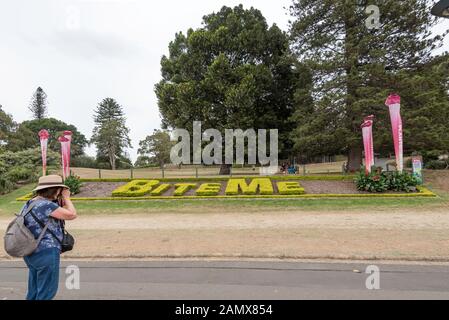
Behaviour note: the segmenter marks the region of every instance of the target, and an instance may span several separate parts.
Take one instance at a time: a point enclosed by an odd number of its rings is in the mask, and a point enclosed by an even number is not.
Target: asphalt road
[[[60,288],[57,299],[120,299],[229,300],[233,299],[253,300],[266,299],[270,300],[285,299],[289,300],[306,299],[449,299],[449,266],[383,265],[378,265],[380,272],[379,276],[380,290],[370,290],[366,289],[366,280],[370,275],[365,273],[368,265],[356,264],[336,264],[281,262],[207,262],[197,261],[187,262],[183,261],[139,262],[63,262],[60,271]],[[23,299],[26,292],[27,269],[22,262],[0,262],[0,299]],[[74,265],[79,268],[80,287],[69,290],[66,286],[67,281],[73,286],[76,279],[72,270],[65,267]],[[72,272],[66,276],[66,270]]]

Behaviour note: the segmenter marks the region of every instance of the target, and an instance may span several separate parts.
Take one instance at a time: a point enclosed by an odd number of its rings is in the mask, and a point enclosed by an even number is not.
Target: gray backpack
[[[24,225],[25,216],[31,212],[35,205],[35,201],[31,202],[26,211],[22,210],[22,211],[9,225],[6,231],[4,238],[4,243],[5,251],[11,256],[17,258],[21,258],[29,255],[33,253],[37,248],[44,235],[48,228],[48,222],[43,229],[42,233],[39,236],[37,240],[29,229]]]

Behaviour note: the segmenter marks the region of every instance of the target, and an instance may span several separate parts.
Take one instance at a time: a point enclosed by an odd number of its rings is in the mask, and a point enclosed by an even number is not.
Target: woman
[[[35,236],[37,238],[42,231],[41,225],[45,225],[49,223],[48,228],[52,233],[47,230],[35,251],[30,255],[24,258],[25,262],[29,269],[28,290],[26,300],[52,300],[56,294],[58,289],[61,246],[60,241],[62,241],[63,235],[61,224],[62,220],[74,220],[77,216],[76,210],[70,199],[70,191],[68,187],[64,185],[61,177],[56,175],[40,177],[38,186],[33,190],[35,193],[35,197],[26,203],[23,210],[27,210],[28,206],[34,204],[32,211],[25,218],[25,224]],[[37,218],[40,222],[36,221]]]

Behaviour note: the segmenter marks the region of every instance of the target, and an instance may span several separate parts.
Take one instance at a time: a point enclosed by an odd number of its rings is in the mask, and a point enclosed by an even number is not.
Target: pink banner
[[[371,128],[370,132],[371,140],[371,153],[372,157],[370,167],[373,167],[375,164],[374,144],[373,136],[373,132],[372,128],[374,124],[375,115],[371,115],[369,116],[368,116],[364,119],[365,123],[366,121],[370,121],[371,123]]]
[[[72,133],[71,131],[64,131],[63,133],[64,137],[68,140],[67,150],[66,167],[67,172],[67,176],[70,176],[70,169],[71,151]]]
[[[63,137],[59,137],[58,141],[61,143],[61,151],[62,171],[63,179],[65,180],[70,174],[69,162],[70,156],[70,140],[62,136]]]
[[[393,137],[395,150],[397,169],[399,172],[403,172],[403,128],[401,114],[401,99],[399,95],[394,94],[390,95],[386,101],[386,104],[389,108],[392,127]]]
[[[50,136],[47,130],[43,129],[38,133],[40,140],[41,150],[42,164],[42,168],[43,174],[41,175],[45,176],[47,171],[47,154],[48,140]]]
[[[365,154],[365,161],[366,175],[370,174],[372,170],[372,166],[374,165],[374,160],[373,143],[372,145],[373,138],[372,131],[373,121],[368,120],[363,123],[361,127],[362,129],[363,139]]]

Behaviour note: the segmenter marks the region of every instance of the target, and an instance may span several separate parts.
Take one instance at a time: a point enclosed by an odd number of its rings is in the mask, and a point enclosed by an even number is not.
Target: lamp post
[[[440,17],[449,18],[449,0],[441,0],[432,8],[431,13],[436,16]]]

